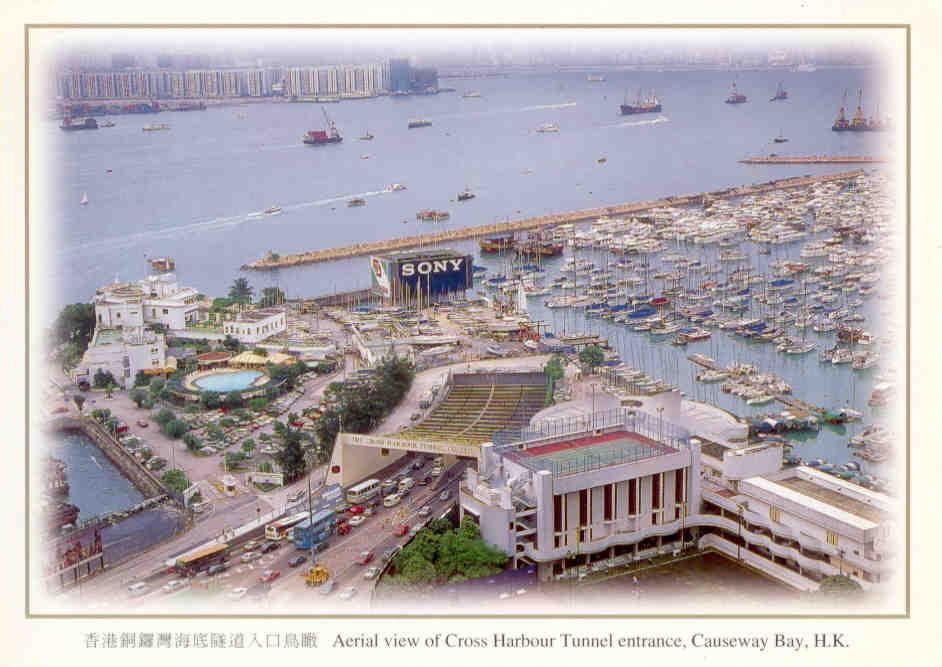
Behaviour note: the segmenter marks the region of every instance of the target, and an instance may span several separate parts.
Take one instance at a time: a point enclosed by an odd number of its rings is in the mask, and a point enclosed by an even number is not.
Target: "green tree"
[[[143,370],[139,370],[135,375],[134,384],[133,382],[134,387],[144,387],[150,384],[150,378]]]
[[[201,439],[193,432],[191,431],[184,434],[182,439],[184,443],[190,451],[196,451],[201,447],[202,443]]]
[[[206,428],[206,434],[209,439],[214,442],[220,442],[224,439],[225,435],[222,429],[217,424],[213,424]]]
[[[147,398],[142,403],[141,407],[146,410],[150,410],[155,407],[155,403],[153,399]]]
[[[200,404],[206,409],[215,409],[219,407],[220,403],[219,393],[213,391],[209,391],[208,390],[200,392]]]
[[[237,391],[232,391],[222,396],[221,402],[224,407],[230,410],[238,409],[244,405],[244,399],[241,392]]]
[[[233,352],[238,351],[241,347],[241,343],[235,338],[228,334],[227,334],[224,339],[222,343],[223,347],[228,350]]]
[[[254,290],[253,289],[245,277],[239,277],[235,279],[230,287],[228,297],[234,301],[240,303],[251,303]]]
[[[96,323],[95,309],[92,303],[75,303],[66,306],[57,317],[52,327],[53,341],[58,344],[74,344],[79,356],[87,349],[95,329]]]
[[[167,408],[163,408],[151,418],[157,423],[162,426],[176,418],[176,416],[173,411]]]
[[[138,408],[142,408],[143,402],[149,397],[146,391],[138,387],[134,389],[130,392],[129,397],[137,406]]]
[[[271,462],[266,461],[258,464],[257,471],[260,472],[269,473],[273,471]]]
[[[171,469],[164,472],[161,478],[164,484],[172,491],[179,493],[181,493],[190,487],[190,483],[184,471],[177,469]]]
[[[255,441],[251,438],[247,438],[242,442],[241,447],[243,452],[248,455],[254,450],[256,445]]]
[[[264,308],[284,304],[286,300],[284,291],[277,287],[267,287],[262,289],[259,305]]]
[[[173,439],[179,439],[186,433],[188,429],[185,423],[178,419],[172,419],[163,425],[162,428],[164,434]]]
[[[563,378],[565,373],[562,358],[558,355],[554,355],[546,364],[544,367],[544,372],[549,380],[555,382]]]
[[[843,596],[860,594],[863,590],[860,584],[846,575],[833,575],[822,580],[819,586],[819,593],[827,595]]]
[[[118,388],[113,382],[109,382],[105,387],[106,396],[108,399],[112,398],[113,392]]]
[[[580,361],[591,369],[593,369],[600,365],[604,360],[604,353],[600,346],[594,344],[586,346],[580,351],[579,356]]]
[[[268,406],[269,401],[263,397],[257,397],[249,400],[248,405],[250,409],[256,412],[262,411]]]
[[[72,399],[79,413],[81,414],[84,404],[86,400],[85,396],[78,394],[73,394]]]
[[[166,385],[165,379],[159,377],[155,377],[150,380],[149,387],[150,393],[152,397],[156,398],[160,397]]]
[[[435,566],[427,559],[419,553],[414,553],[404,560],[400,571],[402,577],[407,584],[425,584],[433,582],[436,578],[437,574]]]
[[[241,452],[226,452],[225,457],[225,463],[227,468],[230,469],[237,468],[241,466],[242,461],[244,461],[245,457]]]
[[[111,384],[115,384],[115,380],[111,372],[99,368],[95,373],[93,377],[93,386],[96,388],[104,388]]]
[[[276,461],[284,472],[286,484],[300,477],[304,473],[306,464],[303,449],[301,445],[302,439],[299,431],[287,426],[281,435],[282,447],[274,456]]]

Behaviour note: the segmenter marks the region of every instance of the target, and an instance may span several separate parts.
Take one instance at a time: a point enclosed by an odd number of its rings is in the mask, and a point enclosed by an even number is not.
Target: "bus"
[[[335,522],[335,512],[331,509],[323,509],[313,515],[310,519],[306,518],[293,527],[291,535],[296,548],[302,550],[308,550],[327,539],[334,532]]]
[[[347,491],[347,500],[351,505],[361,503],[367,501],[375,496],[380,492],[381,486],[381,482],[377,479],[369,479],[352,486]]]
[[[229,546],[228,543],[219,543],[205,546],[191,551],[177,558],[174,564],[174,571],[179,574],[186,576],[193,576],[199,572],[213,565],[221,563],[226,559]]]
[[[309,517],[309,512],[305,511],[279,519],[267,525],[265,529],[265,536],[267,540],[275,541],[279,541],[288,537],[292,528]]]

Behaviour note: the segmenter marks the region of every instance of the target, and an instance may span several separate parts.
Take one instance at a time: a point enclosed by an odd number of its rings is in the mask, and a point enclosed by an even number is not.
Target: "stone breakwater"
[[[834,156],[820,155],[800,156],[774,155],[750,157],[738,161],[744,164],[873,164],[887,162],[884,158],[869,156]]]
[[[428,234],[416,235],[283,255],[277,255],[269,251],[265,257],[243,265],[242,270],[269,270],[414,248],[452,241],[547,228],[562,224],[593,220],[603,216],[621,216],[638,214],[661,207],[694,205],[702,203],[706,199],[723,199],[754,195],[771,191],[804,187],[820,182],[851,180],[862,174],[862,169],[824,175],[785,178],[752,185],[729,188],[711,192],[668,197],[663,199],[628,203],[477,226],[459,228]]]

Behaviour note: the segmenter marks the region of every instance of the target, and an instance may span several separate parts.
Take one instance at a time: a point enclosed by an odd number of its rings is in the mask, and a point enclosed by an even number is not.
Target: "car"
[[[410,531],[410,535],[415,535],[419,532],[424,528],[424,524],[418,523],[414,525],[413,525]]]
[[[367,580],[371,580],[375,578],[380,572],[380,567],[373,566],[369,568],[364,572],[363,578]]]
[[[418,515],[421,517],[426,517],[430,515],[431,513],[431,507],[427,505],[425,505],[418,510]]]
[[[170,581],[160,589],[165,593],[172,593],[181,590],[187,586],[187,581],[180,579],[176,579]]]
[[[373,560],[374,555],[372,551],[362,551],[356,560],[356,564],[365,565],[369,563]]]
[[[359,505],[354,505],[349,508],[348,512],[352,515],[358,515],[363,513],[365,509],[364,505],[357,504]]]
[[[248,552],[254,550],[257,545],[258,547],[259,541],[254,539],[247,541],[242,547],[243,552]]]
[[[244,587],[238,587],[229,591],[227,597],[232,600],[239,600],[243,598],[247,593],[248,589]]]
[[[243,563],[249,563],[259,558],[262,555],[258,552],[251,551],[246,553],[243,553],[239,560]]]
[[[450,490],[446,489],[441,492],[439,496],[440,501],[446,501],[450,499],[451,494]]]
[[[297,502],[304,498],[306,494],[306,490],[302,489],[288,496],[287,501],[292,503]]]
[[[408,476],[401,479],[398,487],[400,493],[407,489],[411,489],[414,485],[414,480]]]
[[[279,542],[275,541],[267,541],[261,544],[259,549],[260,553],[264,554],[276,550],[281,546]]]
[[[145,428],[149,427],[149,422],[143,419],[139,419],[136,423],[138,427]]]
[[[319,594],[323,596],[329,595],[334,589],[336,585],[335,581],[331,579],[328,579],[321,584],[318,588]]]
[[[228,565],[224,563],[217,563],[207,568],[206,573],[209,576],[213,576],[221,573],[228,569]]]
[[[382,483],[381,488],[383,494],[386,495],[395,491],[397,487],[397,481],[393,479],[387,479]]]
[[[401,537],[408,534],[409,528],[408,524],[401,524],[394,529],[393,534],[398,537]]]
[[[427,475],[421,478],[417,481],[417,484],[424,486],[429,484],[431,481],[431,477]]]
[[[145,594],[148,590],[148,585],[143,582],[137,582],[128,586],[128,593],[133,597],[137,597]]]
[[[276,579],[281,575],[280,570],[265,570],[258,578],[259,583],[270,583]]]
[[[307,559],[307,557],[303,555],[298,555],[291,558],[288,562],[288,566],[294,568],[299,566],[304,563]]]
[[[410,495],[412,491],[412,487],[406,487],[399,490],[398,494],[400,498],[404,498]]]
[[[350,518],[349,523],[350,526],[355,527],[360,525],[364,523],[366,519],[361,513],[360,515],[356,515]]]
[[[414,470],[420,470],[424,465],[424,459],[418,458],[413,462],[412,466]]]
[[[414,421],[418,421],[422,416],[420,412],[415,412],[410,416],[410,420],[414,422]]]
[[[340,599],[345,600],[349,600],[356,596],[357,592],[356,587],[352,587],[345,588],[339,595]]]
[[[442,473],[442,468],[439,466],[433,466],[430,472],[430,473],[433,477],[437,477],[441,475]]]
[[[400,502],[402,497],[397,492],[386,497],[383,502],[384,506],[388,508],[396,505]]]
[[[401,549],[399,546],[393,548],[387,549],[383,552],[382,558],[384,562],[388,562],[398,554]]]

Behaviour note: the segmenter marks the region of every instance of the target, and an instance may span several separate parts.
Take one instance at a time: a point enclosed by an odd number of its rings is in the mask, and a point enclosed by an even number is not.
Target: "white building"
[[[190,287],[179,287],[173,268],[173,262],[167,258],[150,261],[153,273],[142,280],[132,283],[117,283],[100,288],[94,297],[97,325],[105,327],[138,327],[146,325],[159,324],[170,330],[180,330],[197,320],[201,298],[197,290]]]
[[[145,370],[162,371],[166,364],[166,350],[164,336],[138,326],[115,328],[99,326],[95,331],[92,340],[81,361],[71,373],[74,382],[86,381],[92,385],[96,371],[110,372],[119,386],[130,388],[138,371]]]
[[[287,320],[285,310],[281,308],[266,308],[237,314],[236,319],[223,322],[223,334],[230,335],[245,344],[255,344],[287,330]]]

